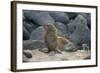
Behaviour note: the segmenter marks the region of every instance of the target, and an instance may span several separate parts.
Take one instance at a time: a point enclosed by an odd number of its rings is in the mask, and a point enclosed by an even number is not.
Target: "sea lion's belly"
[[[53,35],[47,35],[46,38],[46,42],[48,49],[53,50],[55,50],[57,45],[57,37]]]

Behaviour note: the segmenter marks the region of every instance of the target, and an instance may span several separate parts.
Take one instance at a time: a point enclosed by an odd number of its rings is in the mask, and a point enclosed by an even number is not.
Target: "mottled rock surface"
[[[24,26],[23,28],[23,40],[29,40],[30,34],[26,28]]]
[[[47,23],[53,23],[54,25],[54,19],[50,16],[48,12],[44,12],[34,11],[24,11],[24,14],[27,19],[32,21],[38,25],[43,25]]]
[[[44,26],[41,26],[39,27],[33,31],[30,37],[30,40],[44,40],[44,37],[45,31],[43,27]]]
[[[78,44],[82,45],[81,44],[85,43],[89,45],[90,41],[90,33],[91,35],[89,28],[88,28],[86,19],[82,16],[80,15],[78,15],[77,18],[70,23],[68,25],[69,30],[70,34],[70,38],[74,43]]]
[[[39,49],[41,49],[46,47],[44,41],[34,40],[26,40],[24,41],[23,42],[23,49],[26,50]]]
[[[53,17],[55,21],[58,21],[64,23],[68,23],[69,22],[69,18],[67,14],[63,12],[49,12],[52,17]]]

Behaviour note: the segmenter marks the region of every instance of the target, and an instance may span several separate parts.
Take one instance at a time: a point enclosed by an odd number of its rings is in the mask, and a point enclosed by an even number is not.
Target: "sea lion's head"
[[[56,32],[57,31],[55,25],[51,23],[46,23],[48,24],[44,24],[43,26],[45,30],[50,32],[51,31]]]

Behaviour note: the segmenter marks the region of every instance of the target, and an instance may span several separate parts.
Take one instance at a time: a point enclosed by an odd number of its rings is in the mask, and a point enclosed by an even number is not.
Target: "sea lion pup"
[[[58,36],[57,35],[57,30],[55,26],[55,25],[49,23],[44,25],[43,26],[45,30],[45,34],[44,37],[45,43],[48,49],[48,53],[52,51],[54,51],[55,53],[58,52],[56,53],[61,53],[61,51],[65,48],[63,48],[65,44],[67,44],[69,41],[62,37]]]

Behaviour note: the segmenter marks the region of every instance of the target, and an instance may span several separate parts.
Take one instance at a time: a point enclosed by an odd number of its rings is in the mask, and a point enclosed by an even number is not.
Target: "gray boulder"
[[[78,13],[73,12],[75,13],[71,12],[66,12],[67,16],[68,14],[69,19],[73,20],[74,19],[77,17]]]
[[[30,36],[30,34],[24,26],[23,28],[23,40],[28,40]]]
[[[86,18],[88,27],[91,29],[91,14],[89,13],[81,13],[79,14]]]
[[[74,32],[74,33],[70,35],[70,37],[74,42],[78,44],[82,44],[85,43],[89,45],[90,41],[90,29],[89,31],[88,27],[84,26],[79,26],[81,27],[77,27],[77,28]]]
[[[48,52],[48,48],[41,48],[43,49],[39,49],[39,51],[46,53]]]
[[[26,19],[24,15],[23,16],[23,20],[25,20]]]
[[[84,50],[85,50],[89,51],[90,49],[90,45],[88,44],[89,45],[85,44],[82,44],[82,45],[81,49]]]
[[[30,23],[24,22],[23,21],[23,26],[26,28],[29,33],[31,33],[33,30],[32,25]]]
[[[23,42],[23,49],[26,50],[38,49],[45,48],[46,47],[44,41],[34,40],[26,40],[24,41]]]
[[[29,20],[30,20],[39,25],[44,25],[42,24],[50,23],[54,24],[54,20],[53,19],[49,14],[48,12],[38,11],[33,11],[29,10],[31,11],[27,10],[29,11],[24,11],[24,16]]]
[[[23,50],[23,62],[29,62],[29,59],[32,58],[32,51],[30,50]]]
[[[78,15],[75,19],[65,26],[67,27],[67,32],[68,30],[69,34],[72,34],[76,29],[76,28],[81,26],[82,25],[87,26],[87,21],[82,15]]]
[[[67,14],[63,12],[49,12],[52,17],[53,17],[56,22],[68,23],[69,22],[69,18]]]
[[[44,37],[45,31],[43,27],[44,26],[41,26],[37,28],[31,33],[30,40],[44,40]]]
[[[65,34],[66,34],[66,26],[64,24],[60,22],[56,22],[56,25],[55,25],[58,30]]]
[[[28,58],[32,58],[32,52],[28,50],[23,50],[23,54]]]
[[[28,62],[28,59],[24,53],[22,57],[23,58],[23,62]]]
[[[88,28],[86,19],[82,16],[80,15],[78,15],[76,19],[71,23],[70,23],[69,27],[71,27],[70,30],[71,31],[73,32],[70,34],[70,38],[74,43],[82,45],[83,43],[88,44],[90,43],[90,36],[91,34],[89,28]],[[71,30],[71,28],[72,28],[72,29]]]

